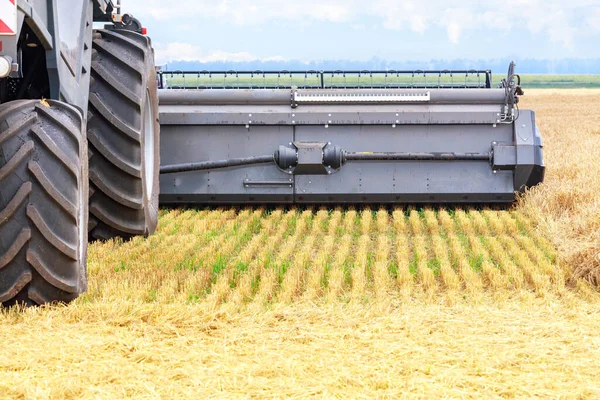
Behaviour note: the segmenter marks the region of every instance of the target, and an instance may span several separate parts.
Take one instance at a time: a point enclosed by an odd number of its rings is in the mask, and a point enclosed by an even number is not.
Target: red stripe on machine
[[[15,35],[17,32],[17,11],[16,0],[0,0],[0,35]]]
[[[11,30],[10,27],[5,24],[4,21],[0,20],[0,33],[10,34],[15,32]]]

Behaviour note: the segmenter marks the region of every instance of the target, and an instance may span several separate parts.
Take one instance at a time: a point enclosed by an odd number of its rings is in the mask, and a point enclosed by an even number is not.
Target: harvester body
[[[14,68],[9,77],[12,83],[2,90],[0,102],[5,103],[16,99],[41,98],[60,100],[78,108],[83,114],[87,113],[91,61],[93,21],[110,21],[112,11],[116,12],[116,2],[109,0],[5,0],[2,2],[14,5],[15,25],[11,24],[13,14],[2,17],[8,19],[9,31],[1,32],[0,56],[4,57],[12,62]],[[2,10],[8,10],[5,5]]]
[[[158,157],[159,147],[158,100],[152,45],[139,21],[131,15],[120,13],[120,0],[0,0],[0,305],[34,305],[72,301],[87,288],[87,240],[102,240],[118,237],[126,239],[155,232],[158,218]],[[106,24],[103,29],[93,29],[94,22]]]
[[[164,90],[160,91],[161,151],[161,204],[332,203],[507,203],[515,200],[515,194],[543,181],[542,140],[532,111],[518,109],[519,80],[512,69],[500,88],[492,88],[491,71],[393,71],[241,73],[237,72],[161,73]]]

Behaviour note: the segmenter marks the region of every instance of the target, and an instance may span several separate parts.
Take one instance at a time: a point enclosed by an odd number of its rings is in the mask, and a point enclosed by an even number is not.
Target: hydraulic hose
[[[346,152],[338,148],[340,154],[337,156],[333,153],[335,159],[339,158],[339,162],[335,168],[336,170],[348,161],[490,161],[492,158],[492,153],[465,153],[443,152]],[[219,169],[238,166],[244,166],[271,163],[275,163],[282,169],[292,168],[298,166],[298,160],[296,150],[283,147],[273,155],[269,155],[225,160],[207,161],[165,166],[161,167],[160,173],[164,175],[185,172]],[[335,162],[327,160],[328,153],[325,153],[324,158],[325,165],[334,165]]]
[[[371,153],[349,152],[345,152],[344,157],[345,161],[489,161],[491,157],[491,153],[459,153],[437,152],[424,153],[418,152],[411,153],[407,152],[375,152]]]
[[[165,166],[161,167],[160,172],[162,174],[172,174],[176,173],[197,171],[218,169],[231,167],[270,163],[274,162],[274,155],[265,155],[265,156],[231,159],[227,160],[207,161],[200,162]]]

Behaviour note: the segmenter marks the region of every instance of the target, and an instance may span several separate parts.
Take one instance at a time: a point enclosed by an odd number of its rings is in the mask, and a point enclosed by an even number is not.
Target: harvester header
[[[492,87],[492,73],[487,70],[453,71],[318,71],[239,72],[233,71],[159,72],[161,125],[162,133],[161,202],[165,204],[300,203],[424,203],[468,202],[503,203],[515,201],[515,193],[542,182],[544,174],[541,140],[533,111],[519,110],[520,80],[511,64],[508,76],[497,89]]]

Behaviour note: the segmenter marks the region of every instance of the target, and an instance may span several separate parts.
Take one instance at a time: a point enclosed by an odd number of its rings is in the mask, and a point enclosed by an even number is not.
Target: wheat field
[[[534,397],[587,398],[600,396],[600,331],[600,296],[596,290],[600,275],[600,217],[596,192],[600,192],[600,90],[546,91],[528,92],[520,106],[536,110],[546,146],[547,182],[524,196],[515,206],[507,208],[429,208],[372,206],[361,208],[237,208],[161,210],[159,230],[153,237],[93,244],[89,250],[89,291],[70,306],[0,311],[0,399],[140,398],[329,398]]]
[[[561,295],[567,287],[569,276],[558,260],[555,248],[549,241],[537,234],[531,221],[515,211],[493,210],[379,208],[375,210],[368,208],[359,209],[245,209],[181,210],[162,211],[160,230],[149,239],[137,238],[127,243],[114,242],[93,245],[89,255],[89,270],[95,278],[81,301],[88,302],[124,300],[173,304],[208,302],[214,307],[225,304],[229,307],[245,308],[249,306],[263,308],[273,303],[291,303],[301,300],[332,302],[367,301],[372,298],[409,297],[416,295],[434,296],[441,293],[446,299],[481,296],[485,291],[500,297],[525,292],[534,296]]]

